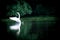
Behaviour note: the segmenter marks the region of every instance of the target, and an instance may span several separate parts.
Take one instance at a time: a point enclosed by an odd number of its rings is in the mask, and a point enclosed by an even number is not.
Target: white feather
[[[19,17],[18,18],[16,17],[9,17],[9,19],[17,22],[15,25],[10,26],[10,29],[13,30],[18,30],[17,35],[19,35],[20,31],[21,24],[20,15],[18,11],[17,13]]]

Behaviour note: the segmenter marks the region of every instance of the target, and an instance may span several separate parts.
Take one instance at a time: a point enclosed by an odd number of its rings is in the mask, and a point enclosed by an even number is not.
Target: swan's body
[[[17,22],[15,25],[10,26],[10,30],[18,30],[17,35],[21,34],[20,33],[20,29],[21,25],[20,15],[18,11],[17,13],[19,17],[18,18],[16,17],[9,17],[9,19]]]

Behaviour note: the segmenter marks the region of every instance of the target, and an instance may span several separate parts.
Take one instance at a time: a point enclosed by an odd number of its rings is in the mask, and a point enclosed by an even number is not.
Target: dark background
[[[52,16],[55,16],[59,14],[57,12],[56,14],[57,5],[57,1],[55,0],[24,0],[25,1],[29,4],[31,5],[29,6],[31,6],[33,11],[31,15],[27,14],[27,16],[38,16],[47,15],[50,16],[48,15]],[[0,6],[1,4],[0,9],[0,11],[6,13],[7,12],[6,7],[8,5],[12,5],[18,3],[16,1],[18,0],[0,0]],[[45,10],[41,12],[42,11],[37,11],[39,10],[42,9],[40,10]],[[21,3],[22,4],[24,3],[21,2]],[[46,9],[48,11],[45,11]],[[38,5],[38,10],[37,8]],[[24,1],[22,0],[21,0],[22,1]],[[48,12],[48,13],[47,14],[47,12]],[[19,1],[20,1],[20,0],[19,0]]]
[[[46,22],[43,21],[42,23],[41,21],[35,21],[35,19],[34,20],[31,19],[32,20],[32,28],[30,29],[30,32],[27,34],[27,36],[24,37],[24,36],[22,38],[19,39],[24,40],[26,39],[26,40],[35,40],[27,37],[29,37],[29,35],[35,34],[35,33],[39,35],[36,40],[51,40],[52,38],[53,40],[56,39],[56,35],[58,35],[58,34],[56,34],[56,30],[60,30],[58,29],[59,27],[58,26],[59,25],[58,22],[59,22],[59,18],[58,18],[59,16],[57,16],[58,15],[58,13],[56,13],[56,9],[57,9],[57,0],[23,0],[26,1],[27,3],[29,3],[32,8],[33,11],[31,15],[27,14],[26,15],[22,16],[22,18],[26,18],[26,17],[39,17],[39,16],[43,16],[44,17],[44,16],[48,16],[49,17],[49,16],[56,17],[56,19],[54,21],[50,21],[51,22],[51,24],[49,24],[50,25],[46,24]],[[6,10],[6,5],[10,5],[10,3],[14,4],[14,3],[16,3],[16,2],[14,2],[14,1],[10,0],[7,1],[7,0],[0,0],[0,17],[1,19],[5,17],[7,10]],[[17,39],[15,39],[15,37],[11,34],[10,35],[8,34],[8,36],[7,36],[7,32],[3,30],[6,30],[6,26],[4,22],[0,22],[1,25],[1,29],[0,30],[1,30],[1,37],[7,39],[7,37],[13,36],[10,38],[10,40],[12,39],[12,40],[17,40]],[[43,11],[41,12],[41,11],[39,11],[39,8],[38,9],[36,7],[37,5],[40,5],[38,7],[42,5],[42,7],[41,7],[43,10],[47,10],[47,11]],[[48,25],[49,27],[45,26]],[[27,21],[28,23],[27,24],[30,23]],[[6,38],[5,38],[5,36],[7,36]],[[35,36],[32,36],[32,38]],[[49,23],[48,21],[47,23]],[[54,22],[56,22],[55,24]],[[36,33],[37,31],[38,33]],[[4,36],[4,37],[2,37],[2,36]],[[9,2],[11,2],[9,3]],[[37,27],[37,26],[39,26]],[[39,29],[37,30],[37,29]],[[12,2],[11,1],[12,1]],[[48,13],[47,12],[48,12]],[[4,24],[3,24],[4,23]],[[34,30],[33,30],[34,29]],[[58,32],[57,32],[58,33]],[[4,34],[4,35],[3,35]],[[4,35],[5,35],[5,36]],[[8,39],[9,39],[9,38]],[[49,39],[48,39],[49,38]]]

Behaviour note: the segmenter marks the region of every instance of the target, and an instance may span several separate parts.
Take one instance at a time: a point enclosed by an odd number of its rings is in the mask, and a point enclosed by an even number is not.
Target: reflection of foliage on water
[[[26,18],[22,18],[23,22],[24,20],[24,25],[22,25],[21,30],[21,35],[22,39],[23,39],[36,40],[40,38],[41,39],[47,38],[48,36],[48,32],[47,34],[48,30],[48,27],[51,27],[50,31],[51,29],[53,32],[52,28],[54,27],[55,23],[55,17],[28,17]],[[52,20],[49,20],[50,19]]]

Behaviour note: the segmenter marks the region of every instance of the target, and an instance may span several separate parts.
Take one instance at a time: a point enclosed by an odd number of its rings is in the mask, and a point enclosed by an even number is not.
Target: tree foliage
[[[28,14],[31,14],[32,13],[32,9],[28,3],[24,2],[23,3],[22,5],[19,1],[17,4],[12,5],[8,5],[7,7],[8,13],[7,11],[7,16],[9,16],[10,14],[10,16],[14,15],[17,16],[16,12],[18,11],[19,12],[21,16]]]

